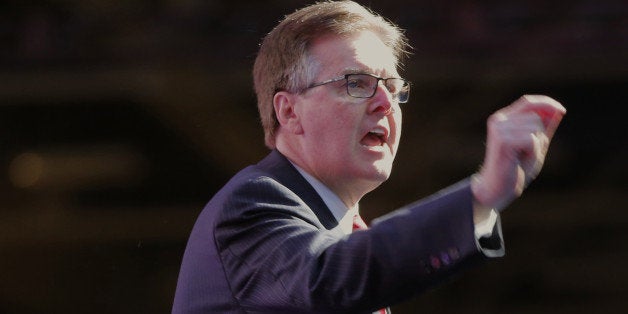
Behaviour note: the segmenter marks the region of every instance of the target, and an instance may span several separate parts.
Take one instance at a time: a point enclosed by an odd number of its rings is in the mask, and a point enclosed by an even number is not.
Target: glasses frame
[[[404,100],[400,96],[403,91],[400,91],[396,93],[391,93],[393,99],[400,103],[407,103],[409,99],[410,88],[412,83],[402,78],[395,77],[385,78],[379,77],[375,75],[366,73],[350,73],[334,78],[323,81],[318,83],[314,83],[310,85],[302,91],[304,91],[316,87],[340,81],[345,80],[346,82],[345,86],[347,94],[352,97],[357,98],[371,98],[375,95],[380,81],[384,81],[384,86],[388,91],[387,84],[388,80],[394,79],[397,80],[401,80],[403,83],[402,88],[406,86],[406,95]],[[349,78],[356,75],[363,76],[369,76],[376,79],[375,83],[372,87],[372,93],[368,96],[356,96],[351,94],[349,86]]]

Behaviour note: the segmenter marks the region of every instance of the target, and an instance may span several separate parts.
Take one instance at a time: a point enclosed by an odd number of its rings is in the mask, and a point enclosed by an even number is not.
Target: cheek
[[[311,117],[305,124],[306,130],[306,134],[309,135],[311,141],[319,143],[318,145],[324,145],[318,149],[325,149],[325,146],[335,146],[336,144],[340,144],[346,140],[350,132],[347,128],[346,119],[339,114],[334,114],[334,111],[323,112],[319,111],[317,112],[312,112],[310,116]]]
[[[395,144],[398,144],[401,136],[402,130],[402,114],[400,109],[398,108],[392,116],[390,123],[392,128],[394,125],[394,130]]]
[[[339,105],[321,115],[322,119],[321,124],[324,129],[328,131],[332,137],[345,137],[354,136],[361,122],[361,117],[355,110],[353,104],[342,104],[344,105]]]
[[[303,123],[306,133],[309,134],[309,141],[318,143],[318,150],[336,150],[345,149],[354,142],[363,118],[360,112],[364,108],[357,103],[333,101],[328,99],[316,99],[303,108],[304,119]]]

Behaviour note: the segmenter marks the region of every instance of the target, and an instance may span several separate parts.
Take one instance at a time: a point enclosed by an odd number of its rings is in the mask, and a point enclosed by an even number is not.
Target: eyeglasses
[[[400,103],[405,103],[409,100],[410,82],[400,78],[383,78],[368,74],[347,74],[341,77],[331,79],[321,82],[312,84],[303,90],[305,90],[316,87],[343,80],[345,80],[347,94],[352,97],[359,98],[370,98],[375,95],[379,81],[383,81],[386,88],[392,96],[394,100]]]

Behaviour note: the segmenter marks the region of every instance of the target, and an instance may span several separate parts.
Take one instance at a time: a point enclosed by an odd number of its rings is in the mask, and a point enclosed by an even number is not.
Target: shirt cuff
[[[501,225],[500,217],[497,211],[493,209],[491,209],[489,214],[483,219],[475,223],[475,241],[478,248],[485,256],[490,258],[501,257],[505,255],[505,251]]]
[[[485,237],[491,237],[493,233],[493,230],[497,221],[498,216],[497,212],[493,209],[491,209],[489,215],[484,219],[476,223],[475,224],[475,236],[477,239]]]

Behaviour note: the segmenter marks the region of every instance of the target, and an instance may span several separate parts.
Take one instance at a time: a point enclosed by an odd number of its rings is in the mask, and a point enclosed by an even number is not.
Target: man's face
[[[380,81],[375,94],[372,98],[353,98],[347,94],[345,80],[311,88],[298,97],[299,101],[295,107],[295,111],[300,117],[303,129],[301,145],[301,166],[333,190],[347,203],[357,202],[363,195],[375,188],[389,177],[397,150],[401,131],[401,109]],[[358,73],[366,73],[385,78],[399,76],[396,69],[396,60],[391,50],[372,32],[365,31],[348,37],[328,36],[315,41],[310,49],[311,57],[318,65],[318,72],[314,83],[321,82],[347,74]]]

